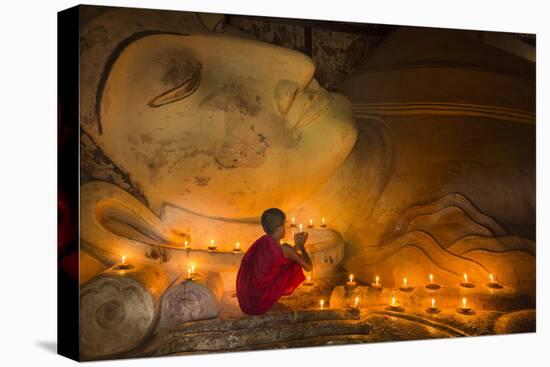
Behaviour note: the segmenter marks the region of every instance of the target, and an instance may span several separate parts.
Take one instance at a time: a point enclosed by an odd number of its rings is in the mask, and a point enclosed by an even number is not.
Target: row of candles
[[[212,238],[206,248],[210,251],[216,251],[217,246]],[[232,251],[237,253],[242,251],[240,246],[240,242],[236,242]],[[185,239],[184,244],[184,250],[190,250],[191,248],[189,241]],[[313,219],[309,219],[308,228],[314,228],[314,223]],[[291,217],[291,227],[296,227],[296,223],[295,217]],[[320,227],[327,227],[325,218],[322,218]],[[303,225],[301,222],[298,226],[300,234],[303,231]],[[281,244],[284,242],[281,240]]]
[[[489,281],[486,285],[491,288],[498,289],[503,288],[495,279],[494,274],[489,274]],[[429,289],[436,290],[440,288],[438,284],[434,282],[434,278],[433,274],[428,274],[429,282],[425,287]],[[463,277],[464,281],[460,283],[461,286],[467,288],[472,288],[476,286],[469,281],[468,275],[464,272]],[[402,286],[398,288],[403,291],[407,291],[412,290],[412,286],[408,282],[408,278],[404,277]],[[350,287],[354,287],[358,284],[354,280],[354,275],[350,273],[349,277],[349,281],[346,282],[346,286]],[[381,289],[382,287],[379,276],[375,276],[375,282],[370,285],[373,288]],[[308,274],[304,283],[304,285],[309,286],[313,285],[311,278],[311,274]]]
[[[468,305],[466,296],[461,299],[458,311],[466,314],[471,312],[471,309]],[[495,280],[494,274],[489,274],[489,281],[486,286],[495,289],[499,289],[503,287]],[[429,281],[426,287],[432,290],[436,290],[440,288],[438,284],[434,282],[434,278],[433,274],[428,274]],[[463,277],[463,282],[460,283],[461,286],[467,288],[472,288],[476,286],[469,281],[468,275],[464,272]],[[401,308],[395,296],[392,297],[388,305],[390,309],[397,310]],[[431,298],[431,304],[427,311],[431,313],[437,313],[438,309],[435,298]],[[407,278],[403,278],[403,284],[399,289],[403,291],[408,291],[412,290],[412,286],[408,282]],[[346,287],[354,287],[358,284],[354,279],[354,275],[350,273],[349,279],[346,283]],[[371,284],[371,287],[378,289],[382,288],[380,281],[380,276],[375,276],[375,282]],[[307,275],[304,285],[309,286],[313,285],[311,279],[311,275]],[[360,297],[356,295],[354,302],[353,307],[358,308],[360,301]],[[325,304],[324,298],[319,301],[320,309],[324,309]]]
[[[132,265],[126,262],[126,256],[121,256],[121,262],[115,267],[119,270],[124,270],[132,267]],[[472,310],[467,304],[467,299],[463,297],[458,310],[463,313],[468,313]],[[494,274],[489,274],[489,283],[486,285],[491,288],[503,288],[495,279]],[[434,278],[433,274],[429,274],[429,283],[425,286],[430,289],[435,290],[441,288],[438,284],[434,282]],[[470,288],[475,287],[475,285],[469,281],[468,275],[464,272],[463,277],[464,281],[459,284],[463,287]],[[192,280],[194,275],[196,274],[196,268],[193,263],[187,270],[187,280]],[[400,308],[395,296],[392,296],[388,306],[392,309],[396,310]],[[402,286],[398,288],[403,291],[413,290],[405,276]],[[358,284],[354,279],[354,275],[350,274],[346,286],[350,287],[354,287]],[[431,305],[428,309],[428,311],[433,313],[438,311],[436,304],[435,298],[431,298]],[[382,288],[380,281],[380,276],[375,276],[375,282],[371,284],[371,287],[378,289]],[[304,285],[309,286],[313,285],[311,278],[311,274],[308,274],[304,283]],[[360,296],[356,296],[354,302],[354,307],[358,308],[360,300]],[[320,299],[320,309],[324,309],[325,305],[324,299]],[[239,243],[237,242],[236,248],[239,249]]]

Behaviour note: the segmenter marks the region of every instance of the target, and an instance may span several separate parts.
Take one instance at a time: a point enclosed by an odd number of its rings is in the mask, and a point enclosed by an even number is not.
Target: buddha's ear
[[[193,94],[200,84],[202,71],[202,65],[199,61],[195,67],[190,77],[182,83],[176,87],[162,93],[151,100],[148,104],[151,107],[158,107],[181,100]]]

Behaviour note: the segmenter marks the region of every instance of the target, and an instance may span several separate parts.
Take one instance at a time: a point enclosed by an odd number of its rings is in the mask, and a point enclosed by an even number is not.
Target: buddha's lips
[[[304,92],[301,97],[307,99],[303,104],[302,109],[296,121],[291,126],[292,133],[297,134],[317,121],[329,110],[331,101],[329,94],[325,89],[320,89],[315,92]]]

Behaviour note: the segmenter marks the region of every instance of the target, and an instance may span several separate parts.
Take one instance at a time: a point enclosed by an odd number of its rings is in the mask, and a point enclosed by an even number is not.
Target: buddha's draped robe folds
[[[239,304],[242,311],[247,314],[252,315],[262,314],[268,311],[281,296],[289,295],[304,281],[305,277],[301,267],[298,263],[285,258],[281,245],[268,235],[264,235],[255,241],[243,256],[237,276],[236,287]]]

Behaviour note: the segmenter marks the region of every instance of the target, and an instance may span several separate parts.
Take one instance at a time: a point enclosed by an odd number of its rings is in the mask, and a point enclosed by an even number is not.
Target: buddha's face
[[[325,92],[313,78],[315,68],[311,59],[297,52],[263,43],[220,35],[194,35],[190,36],[161,34],[145,36],[129,44],[118,56],[107,77],[100,104],[100,114],[103,131],[98,142],[108,156],[125,170],[140,187],[155,211],[166,203],[203,215],[225,218],[255,218],[267,207],[278,207],[286,211],[291,210],[322,186],[334,173],[353,147],[357,136],[349,102],[343,96]]]

